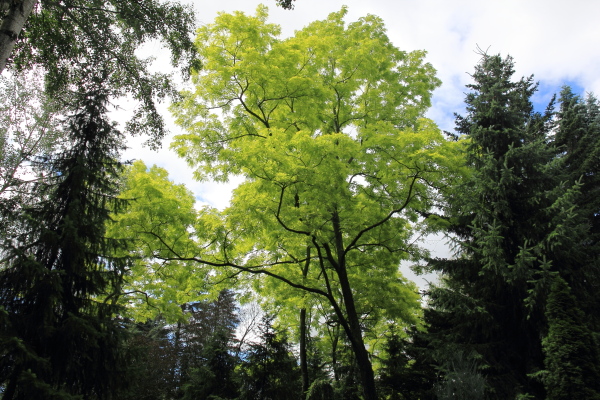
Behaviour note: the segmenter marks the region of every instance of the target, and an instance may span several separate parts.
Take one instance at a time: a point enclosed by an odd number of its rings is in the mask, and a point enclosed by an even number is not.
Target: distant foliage
[[[293,400],[299,400],[301,396],[300,374],[297,361],[291,352],[290,344],[284,332],[278,330],[272,326],[272,317],[265,315],[260,326],[260,335],[257,342],[251,345],[240,367],[240,395],[239,400],[270,399]]]
[[[557,277],[551,288],[547,303],[546,316],[548,320],[548,332],[542,342],[545,358],[545,370],[538,374],[546,387],[548,400],[586,399],[593,400],[600,399],[600,378],[598,360],[598,349],[591,332],[585,324],[586,317],[576,305],[576,300],[566,282],[562,278]]]

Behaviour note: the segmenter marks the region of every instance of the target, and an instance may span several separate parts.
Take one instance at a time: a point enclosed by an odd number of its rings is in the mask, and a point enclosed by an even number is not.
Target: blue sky
[[[537,112],[544,112],[553,95],[556,94],[557,102],[563,86],[569,86],[574,93],[584,97],[587,95],[588,91],[578,82],[565,79],[562,83],[558,84],[554,83],[550,83],[540,80],[537,93],[532,97],[532,101]]]

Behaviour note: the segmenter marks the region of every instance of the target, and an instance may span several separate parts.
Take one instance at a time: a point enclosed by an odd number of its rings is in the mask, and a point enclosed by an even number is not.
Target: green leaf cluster
[[[191,237],[191,233],[196,220],[195,200],[191,192],[182,185],[178,185],[169,180],[166,170],[155,166],[149,168],[141,161],[136,161],[123,175],[123,187],[119,196],[130,201],[126,211],[112,215],[112,221],[107,224],[107,236],[114,238],[128,240],[130,244],[127,254],[133,258],[134,262],[125,277],[124,294],[121,300],[136,319],[143,320],[162,314],[171,321],[182,316],[180,305],[200,296],[204,289],[203,277],[206,275],[190,262],[171,260],[175,255],[189,253],[196,246]]]

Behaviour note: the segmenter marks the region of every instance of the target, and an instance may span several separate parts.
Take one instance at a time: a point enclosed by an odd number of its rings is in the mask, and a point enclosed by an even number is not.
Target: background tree
[[[238,394],[238,383],[235,369],[240,363],[237,340],[235,334],[239,320],[238,310],[234,293],[225,289],[213,300],[204,300],[182,305],[184,312],[181,319],[174,323],[168,321],[161,316],[142,322],[132,323],[130,335],[125,348],[132,358],[127,377],[130,384],[119,392],[117,398],[122,399],[214,399],[235,399]]]
[[[210,302],[197,302],[186,305],[185,310],[189,317],[182,330],[180,336],[182,353],[180,366],[182,379],[180,385],[184,395],[183,399],[208,399],[212,397],[227,399],[236,398],[238,389],[234,380],[234,370],[239,362],[235,349],[236,345],[235,333],[238,321],[236,301],[234,293],[229,290],[223,290],[215,300]]]
[[[598,363],[598,349],[591,332],[586,326],[584,313],[576,306],[576,300],[564,279],[557,277],[552,285],[547,304],[546,315],[548,322],[548,332],[542,343],[545,356],[545,370],[538,374],[546,387],[547,399],[551,400],[579,398],[592,399],[600,399],[600,395]]]
[[[301,387],[300,376],[296,360],[291,351],[285,332],[279,330],[272,326],[272,317],[266,315],[261,322],[259,341],[251,345],[240,367],[240,400],[261,399],[271,399],[293,400],[301,398]]]
[[[163,317],[159,317],[143,322],[132,322],[127,323],[128,337],[124,345],[130,361],[129,366],[126,373],[128,384],[119,391],[116,398],[123,400],[159,400],[170,399],[177,390],[177,382],[174,378],[174,371],[177,365],[178,357],[172,338],[172,330]]]
[[[16,226],[14,218],[22,207],[37,200],[31,191],[34,182],[40,177],[31,167],[31,162],[36,158],[52,153],[55,147],[60,142],[60,104],[44,94],[41,79],[37,78],[34,72],[20,74],[18,79],[12,80],[0,75],[0,229],[5,237],[11,235]]]
[[[591,94],[585,98],[575,95],[569,87],[564,87],[559,96],[560,106],[557,113],[556,131],[553,143],[560,166],[560,179],[570,184],[580,183],[581,193],[575,202],[580,227],[586,227],[583,232],[576,235],[577,240],[562,247],[563,259],[561,267],[561,275],[572,289],[572,293],[577,299],[577,304],[585,313],[588,326],[595,335],[600,331],[600,320],[596,281],[598,282],[598,262],[600,230],[600,221],[597,211],[600,206],[598,203],[600,187],[599,175],[600,167],[600,105],[597,99]]]
[[[424,347],[428,342],[422,343],[421,336],[414,328],[406,332],[398,330],[395,326],[391,326],[389,332],[386,336],[384,357],[381,361],[381,367],[378,382],[381,394],[390,400],[411,399],[419,399],[423,400],[436,399],[432,387],[438,376],[437,372],[433,367],[432,357]]]
[[[107,399],[118,386],[123,369],[123,359],[119,350],[123,330],[113,318],[118,309],[115,300],[119,293],[126,260],[111,257],[111,251],[120,244],[104,237],[104,225],[111,211],[120,209],[124,202],[116,198],[121,165],[118,161],[118,153],[122,148],[120,134],[106,118],[106,94],[102,89],[102,77],[90,77],[82,85],[82,93],[64,127],[70,140],[64,144],[64,150],[54,156],[39,160],[37,168],[44,171],[46,178],[36,184],[35,191],[40,201],[33,205],[23,207],[19,214],[19,225],[14,236],[4,237],[3,245],[5,254],[0,271],[0,304],[1,308],[0,340],[3,350],[0,362],[0,380],[5,400],[33,398],[72,398],[76,396],[91,396]]]
[[[0,75],[0,97],[2,101],[0,105],[0,192],[5,200],[27,190],[20,190],[20,186],[30,181],[25,175],[26,163],[31,161],[36,157],[52,153],[54,147],[58,142],[58,134],[60,130],[59,113],[61,106],[44,94],[41,80],[33,74],[22,73],[18,79],[12,80]]]

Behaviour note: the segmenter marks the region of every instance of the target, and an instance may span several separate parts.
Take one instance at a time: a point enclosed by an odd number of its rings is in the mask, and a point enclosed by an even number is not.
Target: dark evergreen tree
[[[548,332],[542,343],[545,356],[545,370],[539,374],[547,390],[547,400],[563,400],[578,399],[595,400],[600,399],[600,378],[598,360],[598,352],[590,330],[586,326],[584,313],[576,306],[576,300],[565,280],[557,276],[548,297],[546,313],[548,321]]]
[[[272,325],[272,317],[266,315],[261,322],[259,342],[251,345],[249,351],[243,357],[243,361],[240,367],[240,400],[265,400],[269,399],[292,400],[297,400],[301,398],[301,390],[300,373],[297,361],[291,352],[290,347],[285,333],[277,330]]]
[[[122,357],[119,349],[123,330],[114,318],[118,310],[115,305],[126,261],[111,258],[112,249],[120,244],[104,238],[104,227],[111,213],[124,204],[115,197],[118,192],[118,175],[121,169],[117,154],[122,147],[120,134],[106,118],[106,96],[101,79],[91,78],[81,84],[81,94],[74,105],[75,111],[65,121],[66,138],[62,152],[37,161],[37,167],[46,177],[34,188],[38,203],[21,209],[17,220],[19,224],[12,237],[5,237],[3,263],[0,269],[0,380],[4,400],[27,399],[108,398],[116,387],[122,374]]]
[[[230,290],[222,290],[215,301],[187,304],[184,308],[189,315],[189,320],[181,327],[180,340],[182,341],[180,366],[181,380],[179,384],[184,399],[195,399],[199,400],[212,398],[231,399],[237,397],[237,390],[234,374],[234,370],[238,363],[235,353],[236,343],[235,330],[239,321],[235,299],[235,294]]]
[[[350,347],[344,337],[340,337],[340,345],[337,349],[335,371],[335,378],[332,384],[334,395],[333,399],[338,400],[358,400],[362,398],[360,377],[356,359],[352,355],[350,351]]]
[[[477,66],[466,97],[467,113],[465,117],[457,116],[457,133],[469,138],[467,156],[468,164],[473,170],[472,178],[449,198],[446,214],[451,224],[451,230],[457,240],[457,257],[452,260],[430,260],[430,268],[445,274],[442,283],[429,291],[430,307],[425,316],[431,325],[428,337],[440,367],[448,364],[457,353],[465,355],[465,362],[477,366],[475,373],[481,372],[487,381],[487,398],[508,399],[524,393],[540,399],[545,396],[543,387],[530,375],[543,368],[542,336],[546,329],[544,307],[552,276],[558,271],[561,257],[560,248],[569,248],[584,233],[572,208],[579,195],[579,185],[561,184],[554,148],[549,144],[553,113],[552,103],[544,114],[535,113],[530,99],[537,88],[531,77],[513,81],[513,59],[483,54],[481,61]]]
[[[128,355],[132,359],[128,372],[129,386],[119,393],[118,398],[123,400],[132,399],[158,400],[169,399],[233,399],[237,397],[237,384],[234,371],[239,362],[236,353],[236,344],[235,332],[238,322],[237,306],[234,293],[229,290],[222,290],[214,301],[200,301],[182,305],[186,318],[170,325],[162,316],[148,322],[133,324],[127,346]]]
[[[234,377],[234,369],[238,363],[236,358],[232,353],[232,347],[230,339],[225,331],[219,331],[208,339],[204,345],[200,353],[200,357],[187,372],[185,382],[183,386],[183,400],[190,400],[219,399],[233,399],[237,398],[238,390]]]
[[[173,333],[164,319],[160,317],[141,323],[128,323],[128,339],[125,344],[127,356],[130,361],[126,376],[129,384],[120,391],[116,397],[120,400],[162,400],[171,398],[172,393],[176,392],[176,383],[173,379],[173,371],[176,367],[177,360],[171,333]]]
[[[428,343],[422,343],[421,336],[416,329],[409,331],[409,335],[401,335],[394,327],[386,339],[385,348],[386,357],[381,361],[382,365],[378,382],[380,387],[380,393],[390,400],[416,399],[429,400],[435,399],[433,388],[437,378],[437,372],[433,367],[432,359],[428,349],[424,347]]]
[[[473,357],[467,356],[460,351],[445,360],[442,366],[443,372],[443,379],[436,383],[435,387],[435,392],[437,400],[483,400],[485,397],[485,380],[479,370],[476,359]]]
[[[575,203],[580,228],[585,230],[575,235],[576,240],[561,248],[563,255],[560,267],[561,275],[569,284],[580,308],[587,316],[588,326],[597,336],[600,332],[600,301],[597,295],[597,284],[600,280],[599,256],[600,252],[600,185],[600,102],[593,96],[589,94],[585,100],[574,94],[569,87],[564,87],[559,96],[560,107],[557,116],[557,125],[554,143],[560,167],[560,179],[570,184],[580,182],[581,192]]]

